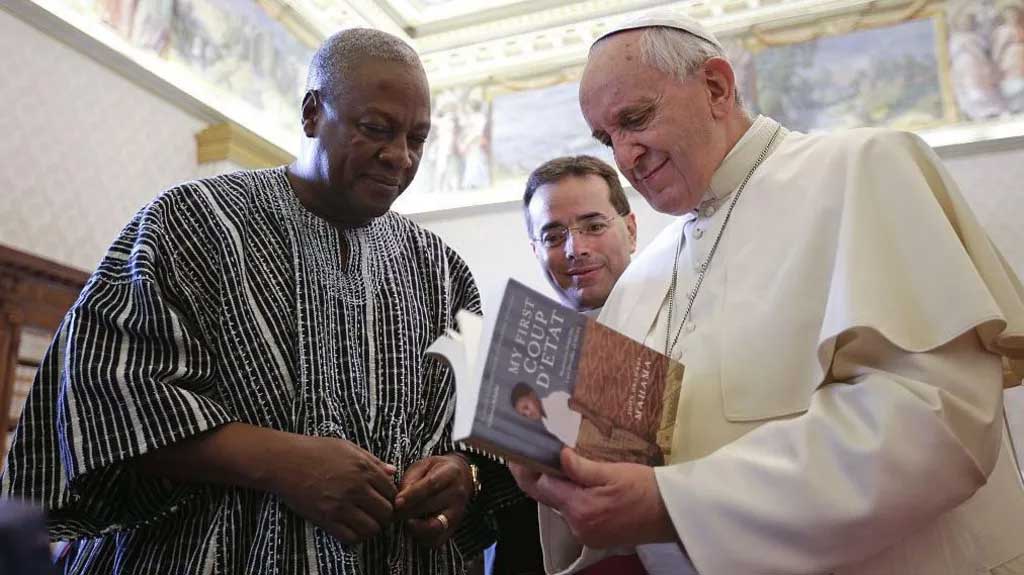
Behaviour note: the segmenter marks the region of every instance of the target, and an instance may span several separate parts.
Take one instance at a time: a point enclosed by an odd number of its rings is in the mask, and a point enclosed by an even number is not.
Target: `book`
[[[657,466],[668,459],[684,369],[681,364],[543,295],[511,278],[507,283],[497,313],[485,318],[463,310],[457,314],[459,331],[450,331],[430,345],[426,353],[446,359],[455,375],[456,401],[452,439],[545,473],[561,475],[560,452],[563,446],[572,447],[585,457],[605,461],[625,461]]]

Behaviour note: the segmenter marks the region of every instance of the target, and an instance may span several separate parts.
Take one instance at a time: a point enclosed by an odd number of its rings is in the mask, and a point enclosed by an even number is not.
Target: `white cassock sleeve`
[[[765,342],[759,361],[723,362],[723,391],[730,407],[742,406],[757,414],[757,401],[800,397],[801,385],[825,381],[808,392],[805,412],[767,422],[703,458],[656,470],[659,486],[679,536],[699,571],[708,575],[751,573],[826,573],[864,561],[924,529],[971,497],[986,481],[998,459],[1003,423],[1000,351],[1021,351],[1021,289],[982,230],[933,152],[914,135],[866,131],[850,136],[857,141],[835,157],[852,165],[842,180],[843,206],[797,246],[825,240],[834,228],[835,257],[827,261],[828,293],[817,339],[824,377],[789,369],[779,356],[803,354],[807,342],[780,348],[761,330],[744,341],[744,330],[786,324],[786,318],[766,319],[753,326],[738,320],[726,326],[726,349],[750,349],[727,342]],[[822,162],[821,181],[840,167]],[[806,325],[819,325],[817,316],[806,316]],[[960,545],[958,541],[942,541],[943,548]],[[810,269],[809,277],[821,277],[820,270]]]
[[[698,571],[705,574],[820,574],[873,555],[971,496],[986,480],[998,457],[1002,430],[1000,358],[985,351],[973,330],[928,353],[908,353],[893,345],[872,330],[858,329],[843,335],[837,342],[832,382],[815,392],[809,411],[795,418],[767,423],[707,457],[687,463],[657,468],[656,475],[663,499],[677,531]],[[576,571],[626,549],[596,550],[579,545],[560,516],[540,505],[540,524],[548,573]]]
[[[998,457],[1002,430],[1000,358],[983,350],[974,329],[929,353],[906,353],[871,330],[858,328],[839,337],[834,358],[832,382],[815,391],[809,410],[799,417],[765,424],[703,459],[657,469],[656,476],[664,502],[689,555],[701,573],[825,573],[873,555],[969,498],[986,480]]]

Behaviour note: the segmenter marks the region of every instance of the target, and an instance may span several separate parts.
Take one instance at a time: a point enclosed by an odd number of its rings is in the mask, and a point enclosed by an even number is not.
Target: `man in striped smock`
[[[165,192],[139,212],[118,237],[63,322],[35,382],[0,481],[3,498],[27,499],[47,509],[52,539],[73,541],[64,569],[69,573],[162,574],[456,574],[490,542],[487,513],[520,496],[500,465],[457,452],[450,435],[453,384],[447,368],[423,356],[426,346],[453,324],[458,309],[479,310],[478,294],[467,266],[438,238],[388,209],[413,178],[430,125],[430,97],[423,68],[411,47],[379,31],[354,29],[329,38],[314,56],[302,108],[303,147],[300,159],[288,167],[238,173],[187,183]]]

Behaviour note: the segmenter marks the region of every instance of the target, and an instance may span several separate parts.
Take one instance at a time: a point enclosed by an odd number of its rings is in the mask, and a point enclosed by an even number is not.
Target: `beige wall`
[[[0,242],[85,270],[93,269],[112,239],[136,210],[167,186],[195,177],[197,168],[194,134],[204,128],[204,123],[0,9],[0,153]]]
[[[1020,277],[1024,278],[1024,147],[1013,149],[947,157],[945,163],[961,187],[969,203],[997,246]]]

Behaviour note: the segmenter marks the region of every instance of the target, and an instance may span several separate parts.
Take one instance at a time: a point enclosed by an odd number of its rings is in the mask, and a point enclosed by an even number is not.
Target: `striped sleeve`
[[[161,226],[151,209],[142,213],[122,232],[64,320],[34,384],[9,457],[2,484],[4,495],[38,501],[48,509],[54,538],[73,538],[115,532],[148,522],[175,510],[191,492],[206,487],[186,487],[136,473],[126,461],[233,420],[217,399],[214,361],[195,328],[196,322],[178,303],[187,299],[176,297],[171,258],[173,239],[161,233]]]

